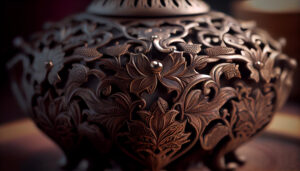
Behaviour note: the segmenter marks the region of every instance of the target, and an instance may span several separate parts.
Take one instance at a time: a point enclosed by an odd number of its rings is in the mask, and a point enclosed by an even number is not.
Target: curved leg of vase
[[[215,150],[212,155],[210,161],[209,158],[206,162],[206,164],[211,170],[216,171],[230,171],[235,170],[241,166],[245,163],[245,158],[246,157],[237,155],[236,150],[237,145],[232,141],[229,142],[229,143],[223,146],[221,145],[217,148]]]
[[[231,168],[232,167],[236,166],[238,167],[243,165],[243,163],[244,165],[246,161],[246,157],[242,155],[238,155],[235,150],[233,151],[232,151],[226,154],[225,156],[225,160],[227,164],[227,167]]]
[[[236,150],[234,150],[225,154],[221,152],[213,157],[213,161],[209,166],[210,169],[214,171],[232,171],[237,169],[245,163],[245,157],[243,156],[238,156],[235,151]]]
[[[97,156],[98,157],[94,157],[90,159],[89,160],[88,171],[103,171],[111,167],[110,164],[109,160],[107,158],[106,160],[104,156],[101,157]]]
[[[62,164],[61,168],[64,170],[73,170],[77,168],[79,164],[82,159],[77,153],[73,152],[65,152],[65,158],[64,160],[66,161],[62,162]]]
[[[224,171],[226,168],[226,166],[224,154],[223,154],[219,152],[220,153],[216,153],[212,155],[205,161],[205,164],[210,170],[215,171]]]

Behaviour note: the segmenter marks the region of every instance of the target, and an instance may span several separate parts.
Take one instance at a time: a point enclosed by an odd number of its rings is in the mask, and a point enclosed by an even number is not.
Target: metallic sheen
[[[297,63],[282,52],[283,45],[273,39],[264,31],[256,27],[252,22],[238,21],[231,17],[222,13],[202,10],[208,8],[201,3],[190,9],[199,9],[200,15],[188,15],[196,14],[194,10],[189,11],[181,5],[189,2],[193,5],[195,1],[176,1],[180,6],[174,7],[175,1],[152,1],[151,8],[145,7],[149,1],[121,1],[122,5],[116,6],[120,1],[104,1],[98,0],[90,5],[88,12],[69,17],[60,22],[45,26],[45,30],[33,36],[27,41],[16,39],[16,46],[20,48],[20,53],[8,63],[13,78],[12,86],[21,105],[28,112],[39,127],[62,148],[68,160],[66,169],[74,169],[83,158],[87,159],[91,170],[95,169],[102,170],[111,167],[110,163],[114,163],[124,170],[184,170],[196,162],[201,162],[213,170],[232,170],[243,164],[244,160],[235,154],[235,150],[265,128],[271,120],[275,112],[285,103],[292,85],[292,76]],[[175,17],[150,18],[141,16],[158,16],[173,16]],[[165,7],[158,8],[155,3],[165,2]],[[137,17],[117,17],[124,14]],[[111,15],[116,17],[110,17],[100,15]],[[129,5],[136,2],[136,6]]]
[[[145,17],[156,17],[169,16],[190,15],[194,15],[204,13],[209,11],[209,6],[205,3],[200,0],[94,0],[94,2],[88,7],[87,12],[99,15],[114,16],[118,16],[122,17],[124,16]]]

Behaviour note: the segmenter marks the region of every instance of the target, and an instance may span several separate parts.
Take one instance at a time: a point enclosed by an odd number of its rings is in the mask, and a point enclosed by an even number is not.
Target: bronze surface
[[[209,6],[200,0],[94,0],[88,8],[88,12],[100,15],[125,17],[123,16],[144,17],[154,17],[170,16],[189,15],[193,15],[198,14],[205,13],[209,11]]]
[[[67,169],[73,169],[84,158],[90,162],[90,169],[106,169],[111,161],[118,163],[123,170],[136,170],[147,169],[158,171],[164,168],[172,168],[181,159],[193,156],[212,170],[223,170],[234,169],[244,161],[234,154],[235,149],[261,131],[271,120],[275,111],[284,104],[292,84],[292,72],[297,64],[282,52],[282,45],[273,39],[265,32],[257,28],[253,23],[238,21],[222,13],[208,12],[200,15],[162,18],[130,18],[106,17],[87,12],[72,16],[60,22],[48,25],[43,32],[35,34],[27,41],[18,38],[14,43],[23,50],[8,64],[15,73],[12,85],[24,109],[30,112],[31,116],[38,126],[62,148],[68,160]],[[194,160],[185,160],[180,169],[185,169]]]

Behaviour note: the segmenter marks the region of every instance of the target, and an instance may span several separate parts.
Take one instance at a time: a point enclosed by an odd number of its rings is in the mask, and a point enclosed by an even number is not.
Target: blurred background
[[[84,11],[91,0],[2,0],[0,9],[2,26],[1,25],[0,52],[1,56],[0,67],[1,85],[0,90],[0,143],[1,141],[1,137],[4,131],[1,132],[1,128],[10,124],[17,124],[21,119],[26,119],[27,115],[21,111],[10,89],[8,74],[5,70],[5,63],[14,56],[15,50],[12,44],[13,39],[18,36],[25,37],[33,33],[42,29],[44,23],[48,21],[54,22],[60,20],[68,15]],[[265,29],[276,39],[285,37],[287,44],[283,52],[296,59],[300,65],[300,0],[205,0],[215,10],[221,11],[231,15],[239,19],[256,21],[258,26]],[[277,123],[271,126],[275,130],[279,130],[283,127],[287,127],[293,137],[289,136],[289,140],[295,138],[299,138],[300,134],[299,124],[300,110],[300,67],[298,67],[295,76],[295,83],[290,97],[286,106],[279,112],[284,116],[293,116],[284,123],[279,121],[287,118],[277,118]],[[0,144],[0,160],[6,158],[5,150]],[[45,138],[39,141],[54,148],[54,145]],[[297,159],[300,161],[299,139],[295,141],[298,146],[296,150],[299,154]],[[1,167],[2,162],[0,162],[0,170],[7,167]],[[24,128],[19,126],[17,130],[21,130]],[[32,129],[36,128],[30,123]],[[59,154],[55,153],[54,158]]]

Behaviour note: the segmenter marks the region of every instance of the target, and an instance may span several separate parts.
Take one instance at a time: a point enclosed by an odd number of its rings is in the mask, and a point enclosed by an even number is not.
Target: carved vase
[[[66,169],[74,169],[83,158],[89,160],[89,170],[96,169],[100,170],[117,165],[121,170],[184,170],[192,164],[200,161],[212,170],[224,170],[236,168],[244,162],[234,152],[239,146],[250,139],[264,128],[271,120],[275,111],[284,104],[292,84],[292,73],[297,63],[282,52],[282,43],[274,40],[265,32],[257,28],[253,22],[239,21],[222,13],[213,11],[202,1],[194,0],[96,0],[82,13],[66,18],[59,22],[45,25],[45,30],[32,36],[26,40],[16,39],[15,43],[22,51],[8,63],[12,76],[12,87],[22,107],[30,114],[36,125],[52,139],[65,153],[67,160]]]

